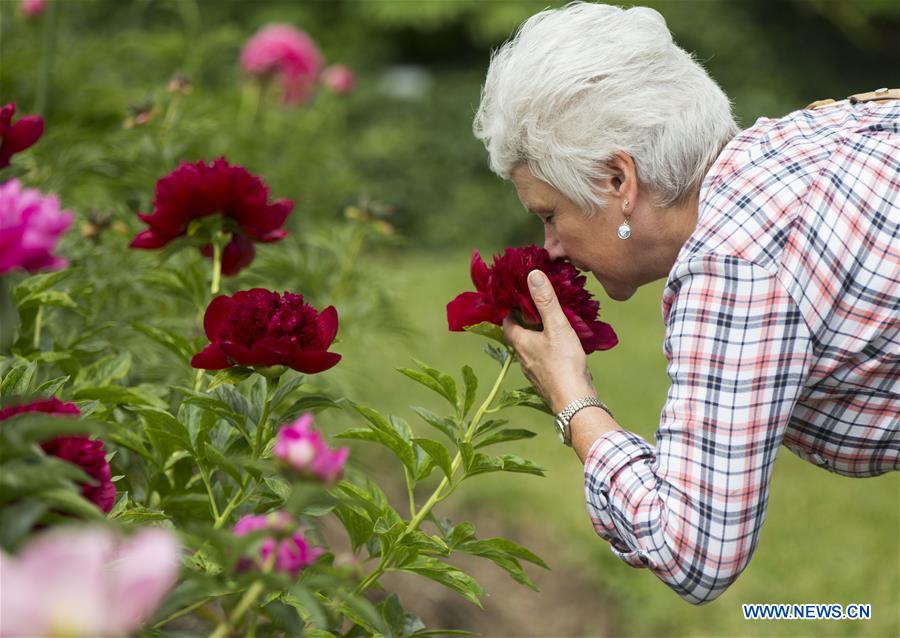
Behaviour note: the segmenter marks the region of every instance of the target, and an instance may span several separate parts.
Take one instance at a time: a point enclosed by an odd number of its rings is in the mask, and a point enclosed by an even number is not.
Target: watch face
[[[557,418],[554,420],[556,429],[560,442],[565,443],[565,429],[564,425],[561,420]]]

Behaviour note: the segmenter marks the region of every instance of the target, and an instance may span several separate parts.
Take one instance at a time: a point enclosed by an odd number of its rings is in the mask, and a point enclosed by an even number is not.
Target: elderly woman
[[[625,563],[649,569],[685,600],[697,604],[714,600],[739,576],[752,556],[765,518],[770,480],[780,444],[823,469],[850,477],[870,477],[900,468],[900,101],[875,98],[897,95],[892,91],[760,121],[741,132],[732,117],[728,98],[693,58],[674,44],[663,18],[654,10],[578,3],[532,16],[492,58],[474,125],[475,135],[485,143],[493,171],[513,182],[523,205],[544,222],[546,250],[593,274],[611,298],[626,301],[640,286],[667,276],[662,303],[670,388],[653,445],[620,426],[598,398],[580,342],[560,309],[552,287],[538,270],[529,276],[530,291],[543,319],[543,331],[530,331],[507,318],[503,331],[517,352],[527,377],[556,413],[558,427],[583,462],[587,505],[595,529]]]

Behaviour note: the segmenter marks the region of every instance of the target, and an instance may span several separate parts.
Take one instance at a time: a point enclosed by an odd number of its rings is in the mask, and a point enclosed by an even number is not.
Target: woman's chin
[[[597,278],[609,298],[616,301],[626,301],[634,295],[637,289],[636,287],[624,284],[616,283],[608,283]]]

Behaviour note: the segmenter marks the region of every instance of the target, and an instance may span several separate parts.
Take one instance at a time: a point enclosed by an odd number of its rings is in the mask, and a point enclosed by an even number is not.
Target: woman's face
[[[544,224],[545,248],[553,258],[566,258],[581,270],[590,271],[602,286],[610,298],[621,301],[628,300],[643,282],[638,256],[642,247],[636,232],[627,240],[618,239],[617,230],[625,218],[622,209],[623,199],[610,195],[606,208],[589,217],[575,204],[555,188],[535,177],[523,163],[512,170],[511,179],[517,190],[519,198],[525,208],[539,217]],[[634,230],[634,219],[631,224]]]

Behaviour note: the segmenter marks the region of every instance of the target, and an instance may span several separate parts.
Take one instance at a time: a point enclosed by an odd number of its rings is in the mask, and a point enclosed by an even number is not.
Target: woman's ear
[[[637,199],[639,189],[638,184],[636,166],[632,157],[623,151],[618,151],[604,165],[606,177],[595,180],[595,189],[606,199],[615,199],[610,203],[612,208],[632,209]]]

